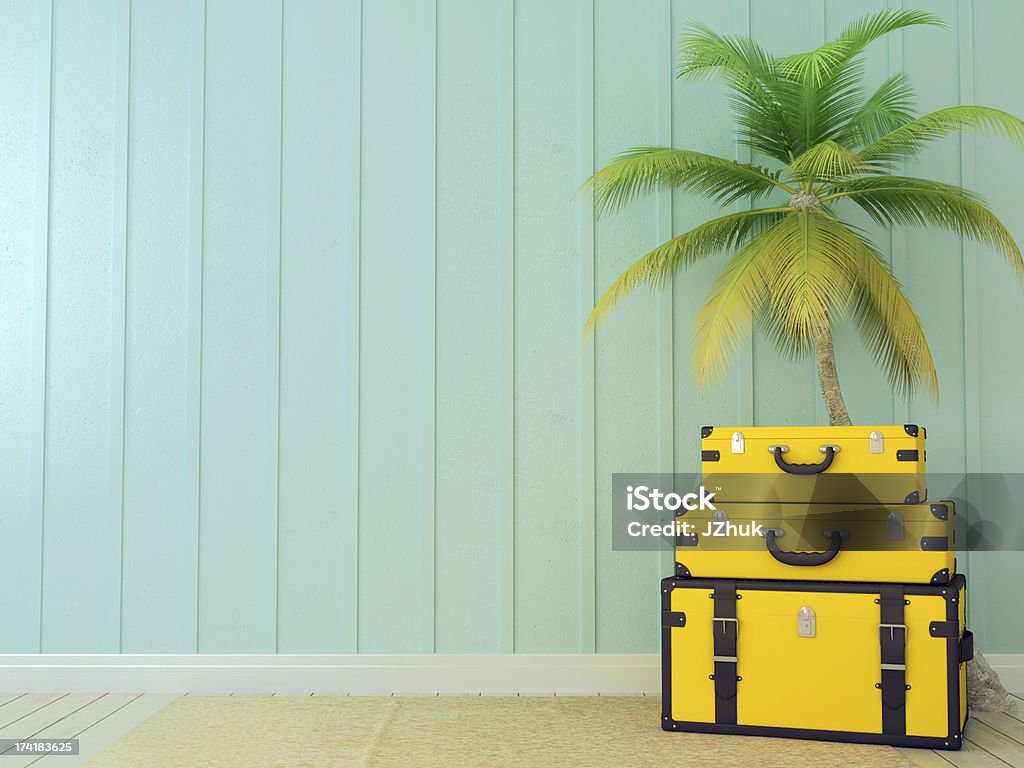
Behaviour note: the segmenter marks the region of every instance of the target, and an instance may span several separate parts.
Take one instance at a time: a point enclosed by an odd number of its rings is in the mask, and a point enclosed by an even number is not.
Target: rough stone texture
[[[1012,712],[1016,711],[1016,703],[1000,682],[998,676],[992,669],[983,655],[976,651],[974,659],[967,664],[968,705],[971,710],[986,712],[993,711]]]

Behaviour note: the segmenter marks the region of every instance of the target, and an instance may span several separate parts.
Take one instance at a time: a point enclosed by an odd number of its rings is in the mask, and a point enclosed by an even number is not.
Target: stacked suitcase
[[[703,486],[715,494],[715,509],[684,512],[689,531],[676,537],[676,574],[662,581],[663,726],[664,730],[794,737],[958,750],[967,716],[965,663],[973,656],[973,637],[964,627],[965,579],[955,572],[953,537],[954,503],[947,501],[928,502],[925,483],[925,429],[912,425],[894,427],[702,428]]]

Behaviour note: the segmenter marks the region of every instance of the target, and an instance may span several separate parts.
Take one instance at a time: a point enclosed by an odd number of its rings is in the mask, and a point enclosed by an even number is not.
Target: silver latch
[[[732,434],[731,441],[731,452],[734,454],[743,454],[745,449],[744,442],[744,438],[741,432],[737,431]]]
[[[879,454],[884,452],[884,443],[882,433],[879,431],[871,431],[869,438],[869,452],[875,454]]]
[[[893,510],[888,515],[886,523],[886,534],[888,540],[897,541],[902,541],[905,537],[905,529],[904,520],[901,514],[897,511]]]
[[[812,638],[816,636],[816,615],[812,608],[805,606],[799,609],[798,614],[798,625],[797,632],[799,637]]]

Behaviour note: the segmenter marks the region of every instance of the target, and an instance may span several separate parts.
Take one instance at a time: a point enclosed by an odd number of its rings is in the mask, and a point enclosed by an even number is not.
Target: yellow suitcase
[[[748,502],[788,502],[911,504],[927,499],[925,479],[925,430],[915,425],[898,426],[702,427],[702,483],[719,501]]]
[[[947,584],[954,573],[954,502],[946,501],[908,505],[770,504],[718,502],[716,510],[692,510],[677,519],[675,576],[684,578],[793,579],[797,580]]]
[[[715,580],[669,578],[662,581],[663,730],[851,741],[939,749],[959,749],[967,716],[965,662],[973,657],[973,635],[964,629],[965,579],[956,574],[947,586]]]

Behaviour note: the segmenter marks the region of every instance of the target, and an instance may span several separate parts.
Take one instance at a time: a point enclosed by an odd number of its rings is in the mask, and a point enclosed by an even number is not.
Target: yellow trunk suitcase
[[[965,579],[956,574],[947,586],[716,580],[670,578],[662,580],[663,730],[851,741],[939,749],[959,749],[967,716],[965,662],[973,657],[973,635],[964,629]]]
[[[677,518],[676,577],[920,583],[938,585],[948,583],[954,571],[954,504],[950,501],[905,505],[810,504],[782,503],[768,504],[717,502],[717,510],[692,510]]]
[[[927,499],[925,480],[925,430],[915,425],[898,426],[702,427],[702,484],[721,501],[910,504]]]

